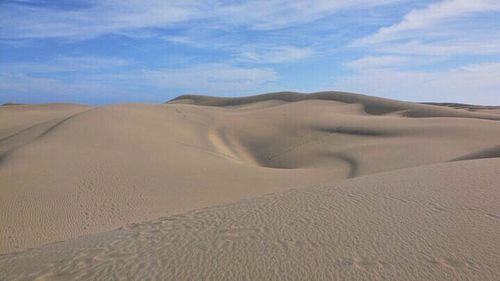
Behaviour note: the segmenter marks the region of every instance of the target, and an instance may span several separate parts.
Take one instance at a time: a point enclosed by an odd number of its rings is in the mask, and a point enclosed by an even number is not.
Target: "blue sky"
[[[308,92],[327,90],[340,90],[412,101],[445,101],[484,104],[500,104],[500,0],[442,0],[424,1],[386,0],[327,0],[293,1],[277,0],[255,1],[193,0],[176,1],[92,0],[58,1],[0,0],[0,103],[11,101],[23,103],[68,102],[99,104],[130,102],[162,102],[181,94],[190,93],[225,96],[239,96],[286,90]]]

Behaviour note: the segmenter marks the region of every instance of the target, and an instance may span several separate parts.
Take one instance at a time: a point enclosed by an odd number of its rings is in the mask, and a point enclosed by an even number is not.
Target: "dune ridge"
[[[463,104],[445,103],[416,103],[400,101],[384,98],[370,96],[346,92],[332,91],[324,91],[326,92],[309,93],[287,92],[279,92],[243,97],[220,97],[197,95],[181,95],[167,102],[170,103],[180,103],[201,105],[208,106],[238,106],[261,102],[271,101],[294,102],[309,100],[321,100],[334,101],[351,104],[359,104],[364,107],[364,111],[370,114],[379,115],[385,114],[393,112],[402,111],[409,117],[459,117],[478,118],[500,120],[500,116],[495,116],[496,112],[492,114],[479,112],[456,111],[452,109],[487,109],[498,110],[499,107],[492,106],[488,107],[484,106],[476,106]]]
[[[165,104],[122,104],[98,107],[64,104],[0,106],[0,254],[0,272],[10,280],[55,279],[115,279],[128,275],[132,279],[196,279],[203,276],[219,280],[250,279],[293,279],[454,280],[495,280],[500,270],[495,254],[500,246],[498,224],[500,200],[498,196],[500,117],[493,108],[420,104],[340,92],[325,92],[309,94],[286,92],[239,98],[181,96]],[[231,271],[216,270],[208,257],[214,257]],[[138,258],[150,254],[142,263],[146,271],[136,267]],[[301,271],[298,263],[303,259],[309,267]],[[439,233],[452,236],[463,243],[455,243]],[[398,241],[394,250],[386,249],[392,241]],[[290,263],[283,260],[284,256],[291,256]],[[279,262],[265,261],[275,257]]]

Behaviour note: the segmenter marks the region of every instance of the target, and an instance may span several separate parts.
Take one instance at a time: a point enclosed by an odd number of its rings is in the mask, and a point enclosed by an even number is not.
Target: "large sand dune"
[[[58,104],[48,105],[12,105],[0,107],[0,251],[7,254],[0,256],[0,278],[30,280],[36,277],[61,280],[76,279],[103,280],[152,278],[178,280],[206,279],[297,280],[311,279],[450,280],[495,280],[500,278],[500,161],[500,116],[497,108],[462,105],[409,103],[341,92],[325,92],[313,94],[278,93],[242,98],[221,98],[198,96],[181,96],[166,104],[132,104],[97,107]]]

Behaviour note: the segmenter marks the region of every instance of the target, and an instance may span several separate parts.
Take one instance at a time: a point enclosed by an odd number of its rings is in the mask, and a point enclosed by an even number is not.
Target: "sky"
[[[429,101],[500,105],[500,0],[278,0],[246,1],[230,0],[69,0],[65,1],[31,0],[0,0],[0,102],[36,103],[63,102],[98,104],[137,102],[163,102],[182,94],[198,94],[222,96],[239,96],[281,91],[313,92],[328,90],[346,91],[409,101]]]

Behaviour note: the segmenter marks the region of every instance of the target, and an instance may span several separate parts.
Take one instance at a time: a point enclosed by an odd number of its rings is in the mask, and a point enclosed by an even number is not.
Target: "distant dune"
[[[425,104],[443,106],[445,106],[457,109],[463,109],[474,112],[482,112],[487,113],[500,114],[500,106],[492,106],[474,105],[458,103],[423,103]]]
[[[413,103],[351,93],[343,92],[321,92],[308,94],[292,92],[279,92],[245,97],[232,98],[230,97],[220,97],[193,95],[182,95],[168,102],[171,103],[177,103],[192,104],[208,106],[240,106],[254,103],[269,102],[297,102],[309,100],[318,100],[333,101],[351,104],[357,104],[361,105],[366,113],[376,115],[405,111],[406,116],[413,117],[462,117],[490,119],[499,120],[499,116],[489,116],[485,114],[465,114],[461,111],[447,110],[444,108],[461,109],[465,109],[469,111],[491,110],[491,112],[487,111],[486,113],[498,114],[499,106],[480,106],[452,103]],[[435,106],[441,106],[437,109]]]
[[[326,92],[307,94],[285,92],[237,98],[185,95],[163,104],[124,104],[98,107],[66,104],[0,106],[0,253],[0,280],[114,280],[118,279],[219,280],[500,280],[500,111],[498,107],[449,104],[419,104],[341,92]]]

